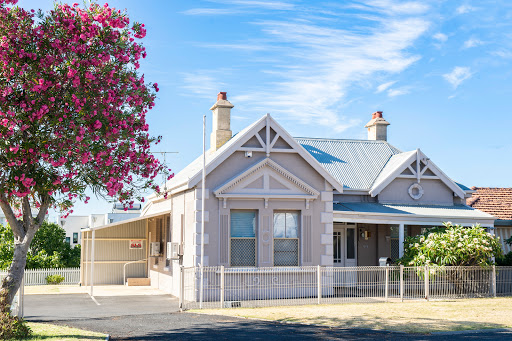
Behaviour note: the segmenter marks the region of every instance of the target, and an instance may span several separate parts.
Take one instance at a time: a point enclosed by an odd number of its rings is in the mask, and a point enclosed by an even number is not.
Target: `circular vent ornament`
[[[418,200],[423,196],[424,192],[424,191],[421,185],[417,183],[414,183],[409,187],[408,192],[411,198],[415,199],[413,200]]]

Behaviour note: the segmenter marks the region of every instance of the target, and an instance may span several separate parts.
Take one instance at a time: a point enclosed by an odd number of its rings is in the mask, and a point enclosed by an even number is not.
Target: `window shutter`
[[[229,261],[229,223],[228,225],[229,219],[229,215],[224,214],[220,216],[219,247],[219,253],[220,251],[219,259],[221,265],[228,265]]]

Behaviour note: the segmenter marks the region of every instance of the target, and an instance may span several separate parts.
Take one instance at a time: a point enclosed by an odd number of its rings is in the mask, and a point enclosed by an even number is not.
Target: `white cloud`
[[[401,87],[403,88],[391,89],[389,89],[387,93],[389,97],[394,97],[407,94],[410,93],[410,89],[405,87]]]
[[[182,12],[183,14],[188,15],[230,15],[237,14],[242,13],[240,12],[242,11],[233,9],[211,8],[194,8]]]
[[[396,81],[391,81],[386,83],[380,84],[377,88],[377,89],[376,93],[380,93],[386,90],[390,87],[396,83]]]
[[[433,38],[441,42],[446,42],[448,40],[448,36],[446,34],[440,33],[438,33],[434,35]]]
[[[465,14],[476,10],[476,8],[472,6],[468,5],[462,5],[458,7],[457,6],[456,13],[459,14]]]
[[[470,38],[464,42],[464,48],[470,48],[478,46],[483,44],[484,43],[480,40],[475,38]]]
[[[468,79],[472,76],[472,74],[469,67],[463,67],[457,66],[449,73],[443,75],[444,79],[450,83],[454,88],[456,88],[464,81]]]
[[[295,4],[289,2],[283,1],[248,0],[210,0],[211,2],[220,3],[228,5],[236,5],[240,6],[257,8],[275,10],[291,10],[295,8]]]
[[[213,98],[226,84],[220,81],[222,72],[219,71],[218,74],[213,73],[209,71],[198,71],[194,73],[183,73],[183,83],[182,88],[187,90],[188,93],[199,97],[206,98]]]

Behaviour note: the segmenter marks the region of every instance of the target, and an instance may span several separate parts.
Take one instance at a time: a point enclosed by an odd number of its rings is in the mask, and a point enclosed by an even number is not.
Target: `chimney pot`
[[[372,119],[378,118],[382,118],[383,117],[382,113],[384,112],[381,111],[377,111],[372,114]]]
[[[217,96],[217,101],[222,100],[227,100],[227,92],[219,92]]]

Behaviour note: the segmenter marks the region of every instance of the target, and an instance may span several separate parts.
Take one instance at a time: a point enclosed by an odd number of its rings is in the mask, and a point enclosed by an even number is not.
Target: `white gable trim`
[[[269,158],[267,158],[258,163],[224,184],[215,190],[214,193],[217,197],[223,198],[234,197],[252,197],[256,198],[261,197],[265,197],[288,198],[293,197],[303,199],[317,199],[320,193],[312,187],[307,184],[299,178]],[[257,193],[251,194],[250,193],[244,194],[233,194],[228,192],[231,190],[244,181],[244,180],[249,179],[254,175],[259,173],[266,167],[270,168],[297,187],[305,193],[300,195],[294,194],[290,195],[286,194]]]
[[[395,179],[401,177],[408,177],[417,179],[419,183],[421,178],[430,179],[439,179],[459,197],[463,199],[465,198],[465,192],[443,172],[418,148],[415,153],[413,153],[399,164],[395,168],[388,176],[375,182],[369,192],[372,197],[376,196],[380,193]],[[413,175],[409,176],[405,176],[401,175],[404,170],[408,168],[413,161],[417,161],[418,167],[416,170],[412,169]],[[423,175],[427,168],[428,167],[436,176],[427,176]],[[421,172],[419,169],[420,161],[423,160],[427,166]]]
[[[292,149],[283,149],[286,151],[293,151],[299,154],[301,157],[339,192],[343,193],[343,185],[336,180],[327,170],[321,166],[319,162],[282,128],[268,113],[250,127],[252,128],[247,130],[240,136],[236,136],[236,142],[231,144],[231,145],[216,156],[206,167],[206,176],[237,150],[241,150],[243,144],[244,144],[261,130],[265,127],[267,127],[267,140],[269,140],[270,136],[269,132],[271,127],[283,140],[289,144]],[[201,171],[188,180],[188,188],[191,188],[197,185],[201,180]],[[271,141],[266,141],[266,147],[265,149],[268,156],[273,151],[271,147]],[[278,149],[278,151],[283,151],[282,149]]]

